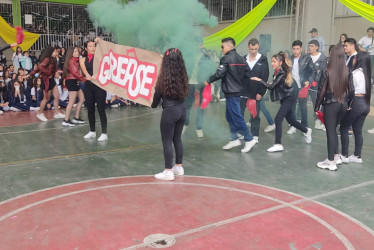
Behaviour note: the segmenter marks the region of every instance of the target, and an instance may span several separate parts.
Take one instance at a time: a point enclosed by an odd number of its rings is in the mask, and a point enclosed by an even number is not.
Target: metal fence
[[[95,37],[95,33],[92,34],[87,36],[79,35],[64,35],[46,34],[42,34],[36,42],[31,48],[31,50],[38,51],[40,51],[46,47],[47,45],[64,47],[66,48],[74,46],[83,47],[84,43],[88,41],[92,41]],[[114,42],[113,37],[109,35],[104,35],[106,36],[100,36],[100,38],[106,41]]]

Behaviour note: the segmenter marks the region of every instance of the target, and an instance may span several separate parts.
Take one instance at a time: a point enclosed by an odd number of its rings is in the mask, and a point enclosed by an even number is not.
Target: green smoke
[[[87,6],[91,21],[96,21],[100,27],[104,28],[108,32],[112,33],[120,44],[152,50],[162,53],[168,48],[175,47],[182,51],[188,71],[191,72],[196,57],[200,52],[199,46],[202,42],[203,32],[203,25],[212,26],[217,25],[217,17],[210,16],[204,5],[195,0],[142,0],[132,1],[127,4],[123,4],[116,0],[95,0]]]

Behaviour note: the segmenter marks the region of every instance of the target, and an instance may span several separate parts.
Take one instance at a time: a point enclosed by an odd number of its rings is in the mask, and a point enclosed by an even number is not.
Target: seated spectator
[[[5,111],[9,111],[8,91],[7,88],[7,87],[4,81],[0,81],[0,114],[1,114]]]
[[[31,107],[36,108],[40,108],[40,104],[43,98],[43,92],[41,88],[41,85],[42,81],[40,78],[36,78],[36,76],[33,80],[33,86],[31,90],[31,96],[30,109]]]
[[[58,85],[59,94],[60,96],[59,103],[60,107],[62,107],[66,108],[68,103],[68,99],[69,95],[68,90],[65,84],[65,79],[64,81],[63,79],[62,84]]]
[[[27,96],[24,94],[24,90],[19,79],[21,78],[17,78],[17,80],[12,81],[12,85],[9,97],[10,109],[14,111],[29,111],[30,109],[30,107],[29,100],[27,100]]]

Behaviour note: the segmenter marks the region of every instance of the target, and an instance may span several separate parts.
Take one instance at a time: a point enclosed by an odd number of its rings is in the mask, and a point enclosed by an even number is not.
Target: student
[[[341,143],[342,148],[341,153],[341,161],[344,163],[354,162],[352,163],[362,163],[361,153],[363,144],[362,128],[366,118],[370,110],[371,84],[370,57],[368,53],[359,53],[354,61],[354,69],[352,72],[352,77],[354,88],[355,97],[350,110],[349,109],[340,124]],[[353,154],[348,157],[349,140],[348,131],[352,125],[353,132],[355,139],[355,149]]]
[[[20,62],[23,56],[22,48],[18,46],[16,49],[16,50],[13,54],[12,58],[14,67],[17,70],[21,67]]]
[[[63,80],[62,79],[61,84],[58,85],[59,96],[59,106],[65,108],[67,107],[69,99],[69,92],[65,84],[65,80]]]
[[[54,81],[49,81],[50,77],[54,76],[57,69],[55,58],[57,54],[57,50],[50,46],[47,46],[43,51],[40,57],[40,64],[30,74],[30,76],[34,76],[36,74],[42,79],[42,83],[41,87],[44,92],[44,97],[40,105],[40,109],[36,116],[39,120],[44,121],[48,121],[43,112],[44,109],[47,103],[50,99],[53,92],[54,102],[54,112],[55,110],[54,119],[64,118],[65,116],[59,112],[58,103],[59,105],[59,93],[57,87],[54,83]]]
[[[341,160],[338,154],[338,138],[336,130],[337,126],[341,121],[347,111],[347,109],[351,107],[354,95],[354,87],[349,85],[349,71],[345,63],[343,46],[337,45],[332,48],[327,69],[323,73],[321,83],[318,88],[316,105],[315,106],[315,112],[319,111],[322,105],[324,108],[324,120],[326,129],[328,158],[326,160],[317,163],[317,167],[330,170],[337,170],[336,162],[340,163]]]
[[[20,60],[20,64],[23,69],[27,71],[27,75],[28,74],[32,71],[33,67],[31,58],[29,57],[29,53],[28,51],[24,51],[23,54],[22,58]]]
[[[286,118],[287,122],[291,125],[305,133],[305,137],[306,143],[311,143],[312,139],[311,134],[312,134],[312,130],[304,125],[296,121],[292,108],[295,103],[297,98],[293,92],[294,90],[292,86],[293,85],[293,81],[290,68],[286,61],[286,57],[284,52],[280,52],[273,56],[271,64],[275,72],[273,77],[274,81],[272,83],[268,83],[264,81],[257,77],[251,77],[251,80],[255,80],[260,82],[266,87],[271,90],[270,96],[272,101],[280,100],[281,105],[279,109],[275,118],[276,129],[275,130],[275,144],[271,147],[267,149],[267,152],[277,152],[285,150],[281,143],[282,129],[282,123],[284,118]]]
[[[65,80],[65,84],[67,88],[69,97],[69,101],[67,107],[66,106],[65,118],[61,125],[73,127],[76,124],[82,124],[86,121],[80,119],[80,112],[84,102],[85,101],[83,92],[79,85],[79,82],[85,82],[86,80],[80,72],[79,58],[79,54],[78,47],[70,47],[67,52],[66,57],[64,57],[65,63],[63,67],[63,73]],[[77,96],[79,100],[76,106],[75,116],[71,122],[70,118],[70,114],[73,106],[76,102]]]
[[[160,73],[158,77],[156,89],[151,107],[156,108],[161,100],[163,111],[161,116],[160,127],[164,153],[165,165],[165,170],[162,172],[155,175],[154,178],[162,180],[174,180],[174,175],[184,175],[184,170],[182,166],[183,154],[183,146],[181,138],[182,131],[186,117],[186,106],[184,101],[188,94],[189,89],[186,69],[182,54],[177,48],[169,48],[164,54]],[[173,156],[173,143],[176,156],[175,166],[172,166]]]
[[[229,125],[231,134],[229,143],[223,146],[222,149],[227,150],[242,145],[238,137],[238,132],[244,135],[245,145],[240,152],[244,153],[249,152],[256,143],[249,131],[243,116],[240,111],[240,101],[243,90],[243,80],[248,76],[250,69],[245,61],[245,59],[236,52],[235,45],[235,40],[229,37],[222,40],[221,48],[224,55],[220,61],[220,65],[215,74],[210,77],[209,80],[204,83],[205,85],[210,84],[222,78],[222,89],[226,98],[226,119]]]
[[[13,81],[11,89],[9,98],[10,102],[10,106],[11,106],[13,111],[29,111],[30,109],[29,99],[28,101],[27,98],[27,97],[22,86],[21,87],[20,77],[18,77],[17,80]]]
[[[8,111],[9,111],[10,107],[9,108],[9,103],[8,92],[7,87],[4,81],[0,81],[0,114],[3,114],[3,112]]]
[[[97,108],[100,118],[102,130],[102,133],[98,139],[99,142],[108,141],[107,128],[107,117],[105,111],[105,107],[106,91],[102,89],[93,83],[91,81],[93,73],[94,55],[96,47],[95,46],[95,42],[100,42],[97,37],[94,42],[90,41],[85,44],[85,48],[87,56],[80,59],[80,66],[82,70],[82,73],[86,76],[86,80],[84,88],[84,97],[86,101],[86,105],[88,113],[88,118],[90,127],[90,131],[84,136],[84,139],[96,138],[95,117],[95,104],[97,104]]]
[[[42,82],[41,78],[35,78],[37,77],[33,78],[33,86],[31,90],[31,99],[30,106],[39,110],[40,108],[40,104],[43,99],[43,92],[41,88],[41,84]]]

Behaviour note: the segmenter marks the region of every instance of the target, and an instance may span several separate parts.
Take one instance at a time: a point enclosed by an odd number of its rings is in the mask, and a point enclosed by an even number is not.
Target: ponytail
[[[292,64],[288,57],[288,54],[283,52],[284,51],[281,51],[272,57],[275,58],[279,61],[282,62],[282,66],[281,64],[282,69],[286,72],[287,76],[286,75],[285,83],[290,87],[292,86],[293,82],[292,73],[291,75],[291,70]]]

